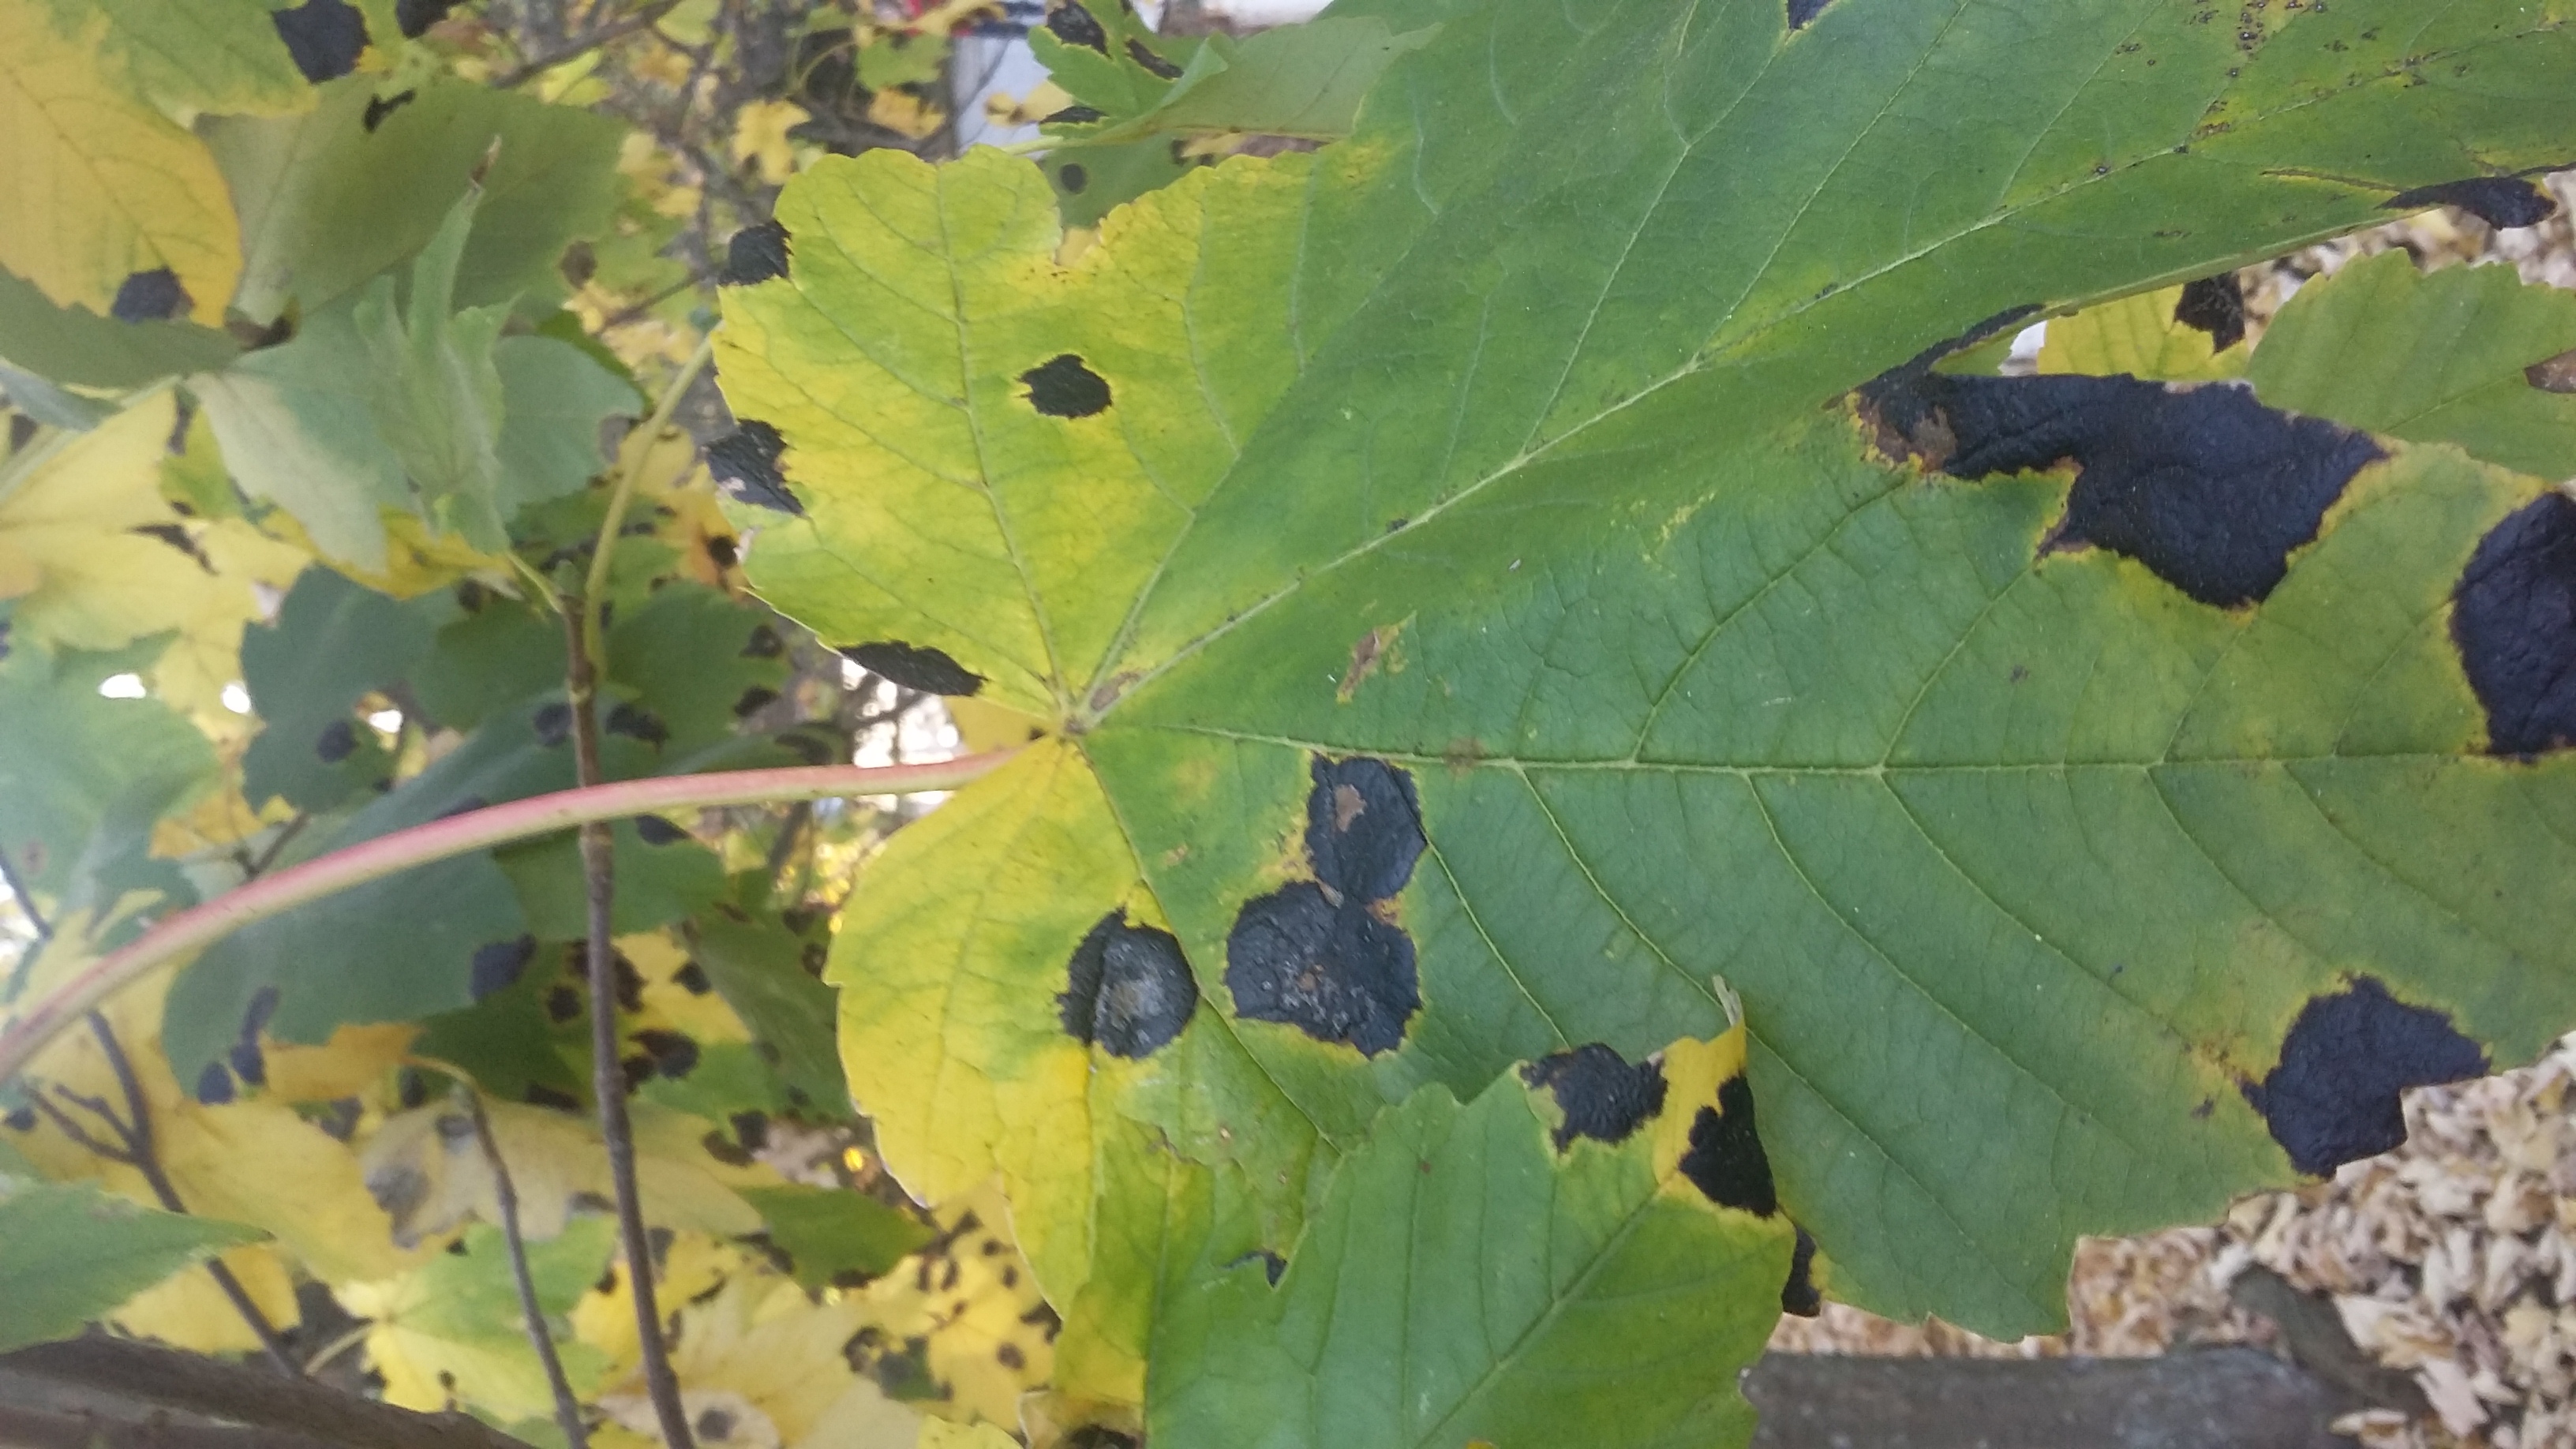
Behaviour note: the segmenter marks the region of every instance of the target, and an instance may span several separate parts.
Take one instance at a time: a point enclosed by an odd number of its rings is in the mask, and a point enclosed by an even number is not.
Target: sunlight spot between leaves
[[[110,676],[102,681],[98,687],[98,693],[103,697],[117,699],[141,699],[147,697],[148,692],[140,676],[135,673],[128,672]]]
[[[224,685],[220,692],[220,700],[225,709],[235,714],[246,715],[252,713],[252,702],[243,681],[235,680]]]

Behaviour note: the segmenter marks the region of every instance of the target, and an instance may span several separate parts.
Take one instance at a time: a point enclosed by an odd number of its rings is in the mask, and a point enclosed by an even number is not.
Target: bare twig
[[[519,65],[493,78],[489,83],[494,87],[508,89],[522,84],[537,75],[614,41],[652,26],[678,5],[679,0],[656,0],[620,19],[586,31],[565,45],[528,58]]]
[[[309,812],[298,811],[280,830],[276,837],[264,848],[258,857],[245,866],[245,878],[254,879],[264,874],[275,865],[284,850],[311,821]]]
[[[536,1291],[521,1229],[517,1194],[508,1166],[492,1129],[479,1092],[468,1086],[465,1093],[476,1134],[493,1175],[498,1211],[529,1340],[545,1371],[554,1401],[556,1420],[570,1449],[587,1449],[587,1431],[578,1401],[554,1344]]]

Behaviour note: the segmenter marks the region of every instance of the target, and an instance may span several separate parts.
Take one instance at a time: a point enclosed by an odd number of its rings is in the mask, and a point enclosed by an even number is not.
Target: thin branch
[[[0,1355],[0,1370],[123,1399],[366,1449],[527,1449],[523,1444],[467,1415],[455,1412],[423,1414],[337,1390],[306,1379],[282,1380],[273,1375],[198,1355],[129,1340],[95,1336],[33,1346]]]
[[[275,1429],[175,1422],[161,1416],[135,1421],[96,1414],[59,1412],[0,1403],[0,1441],[19,1449],[340,1449],[329,1441]]]
[[[264,848],[258,857],[245,866],[245,879],[256,879],[273,867],[286,847],[309,824],[312,817],[308,812],[298,811],[280,830],[276,837]]]
[[[476,1135],[493,1174],[498,1211],[529,1340],[545,1371],[554,1400],[556,1419],[570,1449],[587,1449],[588,1440],[579,1402],[554,1344],[536,1291],[521,1229],[518,1199],[510,1171],[492,1129],[479,1092],[468,1086],[465,1093]]]
[[[670,381],[649,418],[637,430],[638,445],[628,450],[601,523],[582,594],[579,628],[571,641],[574,672],[604,677],[608,670],[601,616],[605,606],[612,562],[625,517],[656,438],[668,424],[691,383],[712,357],[715,336],[711,329]],[[585,774],[581,783],[592,786],[601,782]],[[586,706],[581,698],[573,701],[576,714]]]
[[[656,0],[653,4],[575,38],[565,47],[532,57],[489,81],[489,85],[502,89],[514,88],[537,75],[614,41],[652,26],[677,6],[680,0]]]
[[[81,968],[26,1008],[0,1035],[0,1083],[17,1076],[47,1043],[122,986],[248,926],[300,906],[414,867],[592,822],[716,806],[793,802],[797,800],[954,790],[997,767],[1017,752],[1008,750],[925,764],[898,766],[821,766],[655,777],[551,793],[459,814],[368,840],[292,866],[160,921],[136,941]]]

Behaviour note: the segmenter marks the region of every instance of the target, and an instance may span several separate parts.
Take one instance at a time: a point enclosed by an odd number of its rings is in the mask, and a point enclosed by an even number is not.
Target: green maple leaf
[[[1119,1164],[1135,1129],[1231,1184],[1230,1230],[1296,1261],[1314,1190],[1387,1105],[1434,1085],[1471,1099],[1516,1062],[1599,1042],[1631,1060],[1724,1023],[1719,976],[1741,996],[1780,1200],[1822,1247],[1838,1297],[2007,1336],[2057,1326],[2074,1238],[2210,1218],[2231,1196],[2387,1146],[2398,1087],[2533,1055],[2576,1015],[2563,897],[2576,812],[2559,719],[2494,670],[2511,587],[2544,591],[2560,518],[2537,482],[2438,448],[2288,418],[2229,388],[2176,394],[2134,380],[1944,377],[1929,362],[2019,320],[2210,273],[2444,198],[2511,211],[2537,194],[2510,174],[2563,159],[2576,35],[2526,6],[2349,0],[2239,28],[2167,0],[2085,0],[2041,9],[1984,1],[1556,5],[1445,6],[1438,37],[1388,68],[1349,139],[1318,154],[1212,167],[1108,217],[1095,249],[1060,265],[1053,190],[1036,167],[988,152],[940,169],[884,154],[816,167],[781,198],[791,275],[730,294],[718,359],[746,439],[721,459],[765,510],[747,564],[765,598],[901,678],[1029,712],[1052,734],[895,841],[859,887],[834,950],[850,1082],[905,1183],[935,1198],[1002,1172],[1032,1264],[1069,1323],[1059,1371],[1071,1391],[1146,1399],[1156,1295],[1134,1266],[1159,1210]]]

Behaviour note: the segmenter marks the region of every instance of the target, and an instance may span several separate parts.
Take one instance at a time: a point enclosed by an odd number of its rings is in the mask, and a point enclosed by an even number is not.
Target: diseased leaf
[[[360,695],[395,683],[428,648],[451,605],[443,595],[415,602],[396,601],[322,568],[305,572],[281,604],[275,623],[246,630],[241,651],[243,678],[265,726],[242,757],[242,790],[255,805],[279,795],[299,811],[322,811],[391,784],[393,754],[366,723],[352,716]]]
[[[0,1318],[0,1351],[77,1334],[85,1323],[102,1317],[134,1295],[225,1246],[256,1241],[263,1234],[239,1224],[148,1209],[84,1185],[42,1182],[0,1173],[0,1301],[8,1302],[9,1312]]]
[[[766,1051],[775,1053],[778,1076],[801,1110],[834,1117],[846,1114],[850,1099],[833,1042],[834,995],[817,977],[827,946],[823,933],[796,931],[773,914],[745,911],[746,919],[738,922],[720,910],[699,919],[692,928],[692,954],[709,981]]]
[[[603,468],[606,458],[600,444],[601,426],[610,415],[638,416],[640,400],[632,384],[573,345],[546,336],[501,337],[492,352],[506,406],[496,447],[500,476],[495,506],[505,520],[522,507],[576,491]]]
[[[2184,321],[2186,289],[2174,286],[2085,308],[2073,317],[2050,320],[2036,364],[2040,373],[2122,374],[2163,381],[2205,381],[2242,376],[2248,353],[2240,346],[2219,347],[2217,335]],[[2238,332],[2241,339],[2241,294]]]
[[[99,65],[139,99],[164,109],[224,113],[266,113],[298,110],[311,103],[313,93],[273,18],[274,0],[42,0],[62,38],[95,48]]]
[[[858,1192],[792,1185],[746,1191],[744,1196],[761,1214],[768,1243],[788,1257],[794,1278],[808,1290],[820,1291],[846,1276],[861,1279],[879,1277],[932,1238],[932,1231],[907,1214]]]
[[[386,1401],[425,1412],[446,1408],[459,1387],[469,1388],[477,1406],[508,1419],[537,1418],[550,1412],[553,1401],[543,1370],[531,1347],[506,1248],[499,1229],[477,1224],[463,1234],[460,1252],[438,1253],[401,1279],[342,1287],[336,1294],[351,1313],[371,1322],[365,1343],[369,1364],[384,1377]],[[603,1217],[582,1217],[528,1244],[528,1265],[540,1306],[549,1313],[563,1313],[597,1277],[615,1241],[614,1223]],[[556,1344],[567,1373],[579,1390],[594,1386],[604,1365],[602,1354],[585,1344],[567,1341]]]
[[[874,865],[835,953],[852,1085],[907,1184],[935,1196],[998,1166],[1049,1293],[1131,1288],[1088,1225],[1120,1217],[1102,1162],[1124,1119],[1201,1165],[1245,1149],[1182,1115],[1186,1102],[1290,1103],[1288,1142],[1357,1143],[1381,1108],[1435,1082],[1465,1101],[1518,1062],[1597,1042],[1631,1059],[1724,1022],[1716,974],[1741,995],[1779,1199],[1836,1262],[1835,1288],[1866,1307],[2009,1335],[2056,1326],[2073,1237],[2205,1219],[2238,1192],[2294,1180],[2313,1140],[2364,1141],[2397,1089],[2383,1072],[2343,1095],[2308,1090],[2348,1016],[2403,1039],[2395,1080],[2527,1058],[2576,1016],[2563,898],[2575,728],[2512,622],[2549,609],[2569,519],[2527,479],[2266,409],[2239,389],[1933,373],[1938,357],[2014,326],[2371,223],[2413,189],[2563,161],[2576,35],[2502,0],[2422,14],[2394,0],[2276,13],[2248,39],[2173,5],[1838,0],[1817,10],[1500,2],[1445,14],[1437,39],[1391,64],[1350,139],[1315,156],[1228,162],[1122,208],[1069,265],[1038,169],[989,152],[937,170],[886,153],[816,165],[782,195],[790,274],[727,292],[719,364],[736,415],[775,429],[768,481],[802,516],[740,505],[762,595],[836,646],[903,645],[1057,733],[902,835]],[[1095,931],[1168,931],[1200,1001],[1175,1050],[1242,1062],[1158,1105],[1046,1038],[1041,1006]],[[1302,1216],[1303,1174],[1244,1173],[1269,1222]]]

